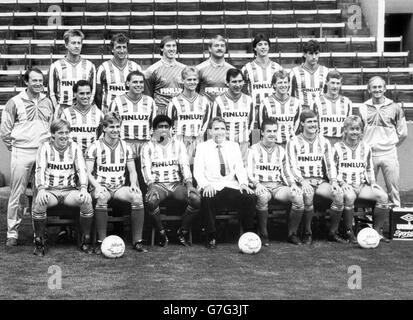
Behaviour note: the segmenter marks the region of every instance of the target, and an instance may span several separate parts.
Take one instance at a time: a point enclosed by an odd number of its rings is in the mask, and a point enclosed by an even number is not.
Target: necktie
[[[220,160],[220,172],[222,176],[226,176],[225,160],[224,160],[222,152],[222,147],[221,145],[217,145],[219,158]]]

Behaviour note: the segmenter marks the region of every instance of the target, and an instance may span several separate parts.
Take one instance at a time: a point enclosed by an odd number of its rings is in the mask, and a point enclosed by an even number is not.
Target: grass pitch
[[[219,244],[217,250],[208,250],[198,243],[187,249],[171,243],[167,248],[149,247],[150,253],[135,253],[128,242],[125,254],[122,258],[113,260],[94,255],[86,255],[80,252],[75,245],[52,244],[47,255],[41,258],[32,255],[30,219],[26,217],[21,231],[22,245],[13,250],[6,250],[4,244],[6,236],[6,200],[0,200],[0,284],[0,299],[112,299],[116,300],[139,299],[169,299],[173,300],[202,299],[212,300],[221,299],[252,299],[256,300],[277,299],[412,299],[413,277],[410,271],[413,261],[413,242],[393,241],[389,244],[380,244],[378,248],[373,250],[361,249],[356,246],[331,243],[317,239],[311,247],[298,247],[282,241],[274,240],[269,248],[263,248],[259,254],[253,255],[239,254],[235,237],[229,242]],[[348,267],[359,266],[361,271],[361,289],[349,289],[349,279],[353,274]],[[48,285],[57,265],[62,271],[61,289],[49,289]]]

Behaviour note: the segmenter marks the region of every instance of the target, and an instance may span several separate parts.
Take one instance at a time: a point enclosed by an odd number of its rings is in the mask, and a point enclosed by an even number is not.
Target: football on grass
[[[256,234],[252,232],[245,232],[239,239],[238,244],[239,248],[242,253],[250,254],[254,254],[259,252],[261,248],[261,241],[260,237]]]
[[[110,235],[104,239],[101,246],[101,250],[104,256],[108,258],[119,258],[124,254],[125,248],[125,244],[123,240],[118,236],[114,235]]]
[[[357,240],[359,244],[362,248],[376,248],[379,244],[380,240],[380,236],[378,232],[374,229],[369,227],[366,227],[359,232],[357,236]]]

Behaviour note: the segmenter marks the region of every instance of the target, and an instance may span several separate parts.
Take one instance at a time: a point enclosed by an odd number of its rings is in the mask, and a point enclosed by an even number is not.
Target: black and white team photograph
[[[262,303],[277,300],[412,300],[413,278],[409,273],[413,262],[413,137],[413,2],[393,0],[43,0],[0,0],[0,300],[126,300],[159,302],[144,310],[158,319],[209,318],[257,319],[257,299]]]

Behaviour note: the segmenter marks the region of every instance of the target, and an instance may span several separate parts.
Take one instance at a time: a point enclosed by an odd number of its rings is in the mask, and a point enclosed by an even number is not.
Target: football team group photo
[[[287,271],[303,252],[304,266],[313,259],[321,263],[339,258],[334,270],[348,276],[345,258],[369,262],[374,274],[387,274],[392,255],[396,255],[403,273],[404,253],[409,252],[409,241],[409,194],[405,192],[411,172],[407,170],[409,143],[409,100],[403,96],[400,72],[411,83],[410,67],[394,67],[386,58],[387,43],[371,36],[376,51],[382,53],[364,63],[354,44],[363,34],[363,25],[356,30],[350,29],[351,12],[338,1],[289,1],[291,12],[283,1],[258,2],[251,8],[264,11],[273,28],[249,24],[248,35],[241,39],[232,23],[241,23],[243,14],[257,18],[245,2],[246,13],[231,14],[230,2],[222,1],[223,13],[207,2],[200,10],[201,36],[193,30],[193,37],[178,16],[193,8],[176,0],[177,29],[155,33],[167,11],[153,5],[153,39],[149,46],[132,31],[140,28],[112,28],[116,10],[110,3],[93,6],[84,1],[83,24],[69,23],[70,11],[75,19],[76,1],[71,6],[62,1],[57,17],[65,21],[42,38],[42,24],[32,26],[29,47],[36,41],[50,41],[50,60],[34,56],[13,73],[12,62],[4,65],[2,79],[16,74],[15,83],[2,82],[3,92],[10,92],[1,109],[2,174],[7,194],[2,203],[1,237],[2,255],[11,261],[16,258],[29,265],[57,264],[64,274],[67,262],[97,265],[117,261],[112,266],[135,263],[147,269],[152,259],[157,268],[171,264],[183,271],[192,268],[187,259],[202,259],[208,271],[215,262],[235,259],[234,270],[244,270],[243,261],[262,261],[263,274],[277,265],[277,253]],[[356,56],[341,54],[327,41],[348,37],[342,33],[329,33],[329,23],[319,22],[334,10],[348,13],[347,32],[350,36],[349,52],[356,51]],[[101,46],[108,55],[93,56],[91,49],[96,38],[93,19],[103,7],[109,23],[104,28]],[[285,17],[295,17],[296,37],[278,35],[277,25],[284,23],[282,10],[286,11]],[[208,6],[225,21],[224,30],[204,27]],[[13,37],[9,27],[7,50],[0,58],[13,60],[12,44],[26,39],[16,31]],[[301,21],[300,11],[316,18],[314,35],[300,29],[310,19]],[[53,2],[40,0],[34,7],[20,12],[40,14]],[[385,10],[392,1],[379,1],[368,10]],[[202,55],[187,53],[187,48],[202,43]],[[160,281],[149,298],[164,298]],[[233,288],[217,298],[240,298]],[[232,51],[239,41],[249,54]],[[226,292],[225,281],[212,277],[213,281]],[[20,15],[17,0],[13,8],[13,20]],[[75,298],[76,287],[70,296],[44,295],[54,298]],[[5,1],[0,11],[7,10],[14,1]],[[176,298],[204,298],[189,293]],[[268,296],[277,298],[296,297],[286,288],[288,296]],[[134,0],[122,10],[132,12]],[[261,297],[258,290],[246,299]],[[380,262],[379,254],[385,255],[389,262]],[[0,297],[13,296],[7,288]],[[381,65],[369,67],[370,61],[379,61]],[[386,11],[386,23],[394,22]],[[378,32],[370,21],[370,33]],[[399,72],[397,81],[390,70]],[[64,56],[57,57],[57,45]],[[175,281],[173,274],[163,281]],[[156,268],[155,277],[164,277]],[[205,267],[195,266],[195,274]],[[371,277],[372,289],[377,285]],[[165,298],[175,299],[169,292]],[[142,51],[135,51],[142,42]]]

